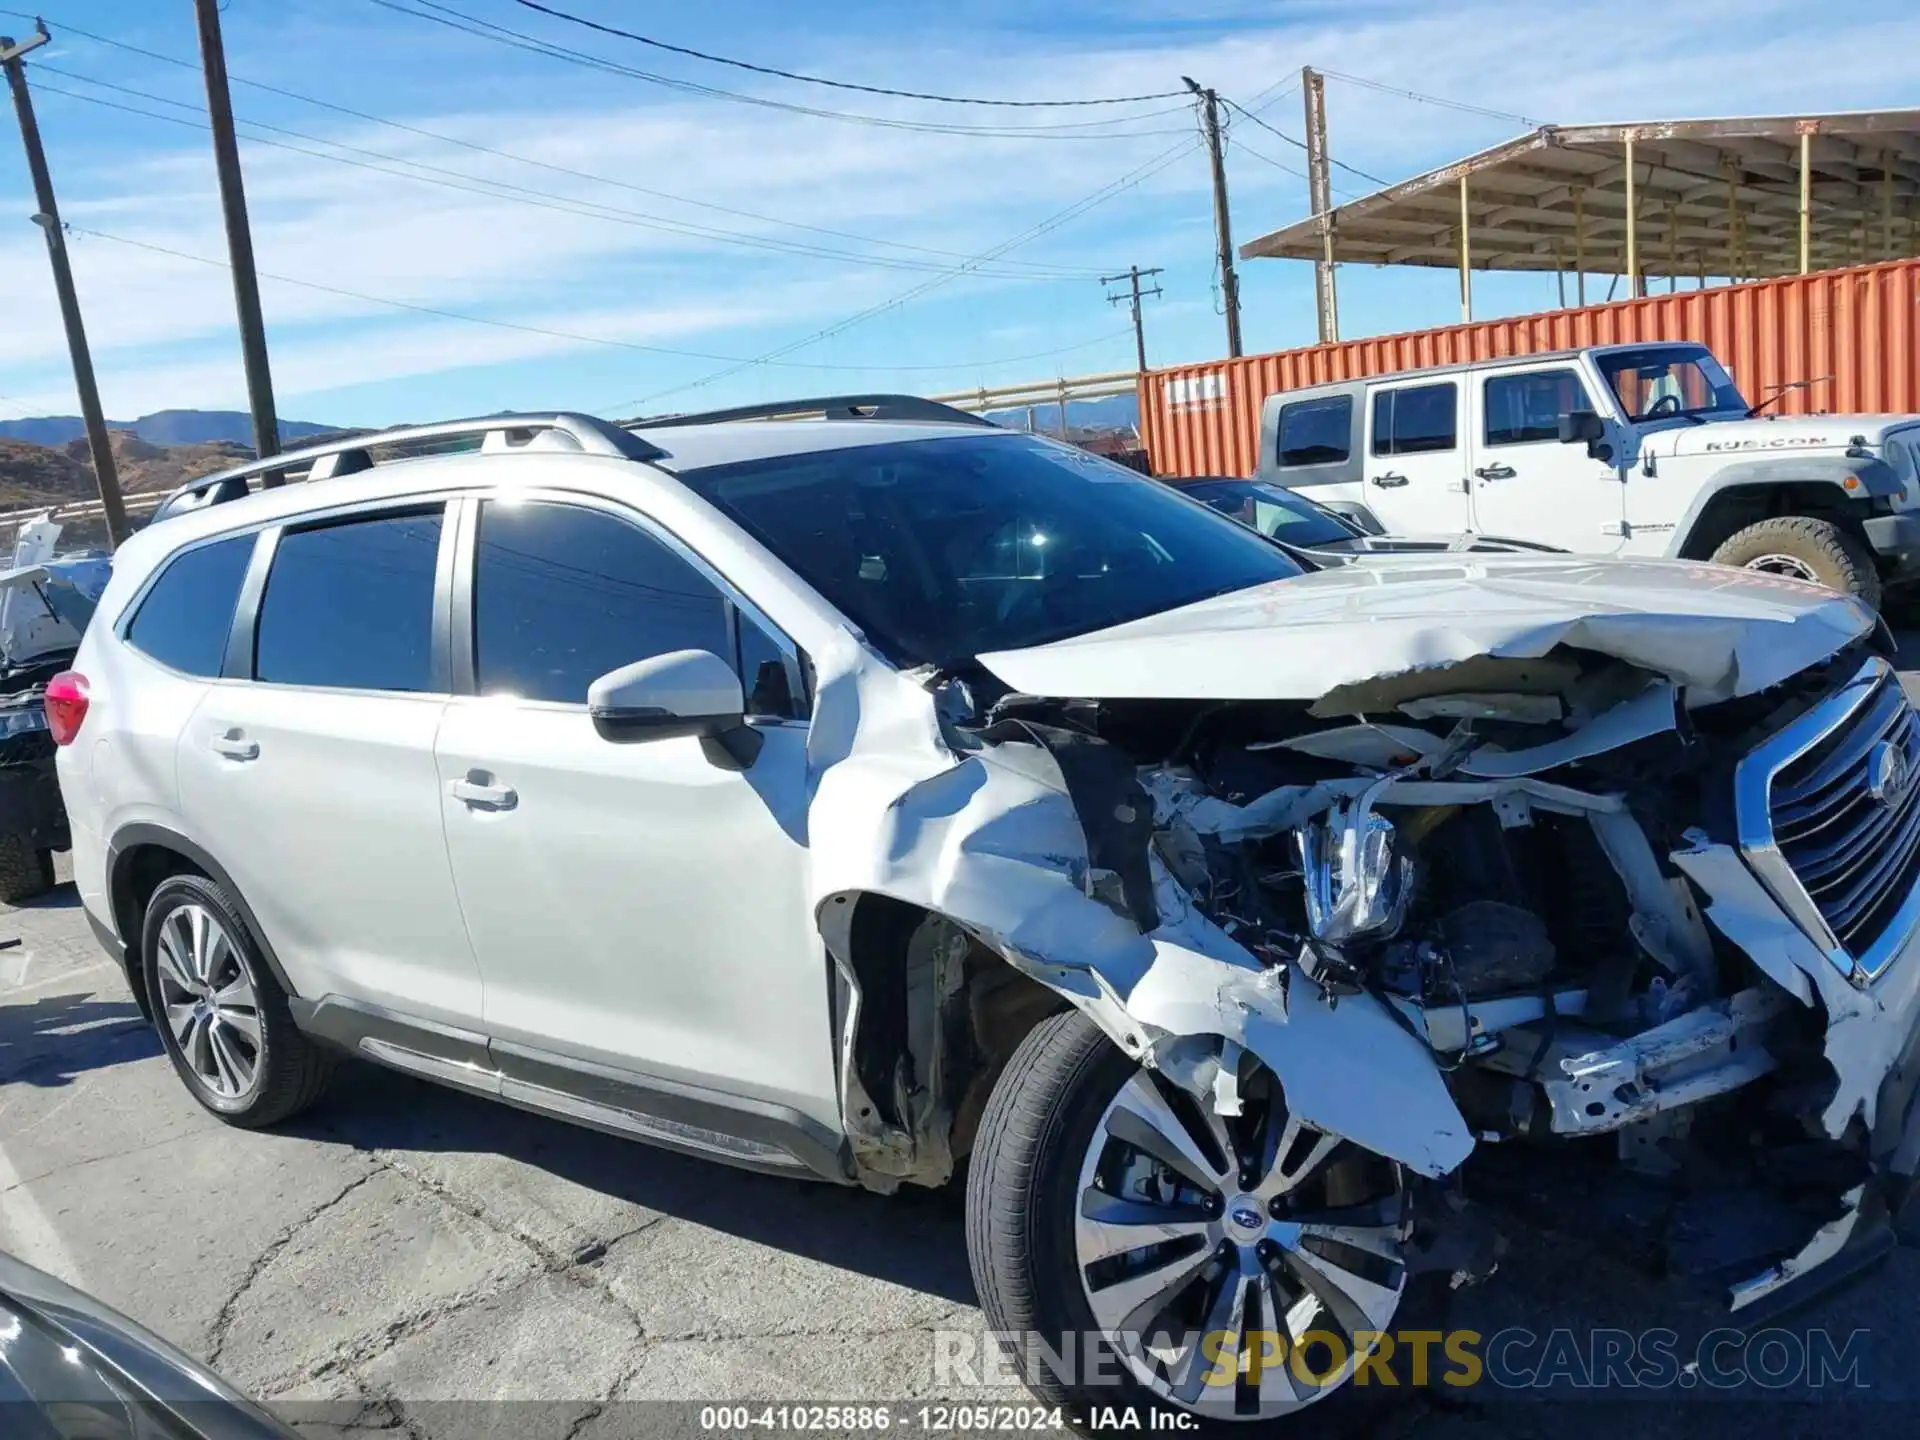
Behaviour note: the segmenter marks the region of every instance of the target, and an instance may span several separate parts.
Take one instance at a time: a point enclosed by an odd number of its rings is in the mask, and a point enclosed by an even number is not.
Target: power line
[[[565,196],[500,180],[485,178],[256,121],[244,121],[246,125],[371,158],[362,161],[252,134],[243,137],[250,143],[459,192],[642,229],[734,244],[756,249],[897,270],[941,273],[946,266],[904,256],[865,255],[769,236],[756,236],[688,222],[673,221],[588,199]],[[43,83],[40,91],[199,131],[208,128],[202,120],[160,113]],[[991,272],[995,278],[1026,281],[1085,280],[1097,271],[1061,267],[1003,268]],[[199,114],[199,107],[45,65],[38,69]]]
[[[1378,92],[1475,115],[1516,122],[1530,128],[1539,128],[1546,123],[1528,116],[1469,104],[1405,88],[1393,86],[1362,77],[1322,68],[1321,74]]]
[[[940,371],[982,369],[1040,359],[1109,343],[1128,334],[1126,330],[1111,332],[1083,342],[1043,351],[988,360],[902,365],[855,365],[806,362],[754,361],[718,353],[642,343],[474,315],[356,291],[333,285],[263,270],[258,272],[262,278],[304,289],[427,316],[561,340],[678,358],[730,363],[770,364],[793,369],[834,371],[881,372]],[[70,223],[63,228],[70,234],[88,237],[214,268],[231,269],[227,261]]]
[[[1233,110],[1280,139],[1304,152],[1309,148],[1305,142],[1280,130],[1230,98],[1222,95],[1221,100]],[[1383,188],[1387,188],[1391,183],[1349,164],[1329,157],[1329,163]]]
[[[1303,171],[1279,161],[1247,144],[1242,139],[1230,138],[1230,153],[1235,152],[1245,154],[1274,168],[1306,181],[1310,177]],[[1358,192],[1337,185],[1332,187],[1337,192],[1350,199],[1362,198]]]
[[[452,146],[578,179],[622,189],[653,199],[695,207],[771,225],[952,260],[966,259],[962,253],[823,227],[665,191],[504,150],[230,73],[232,83]],[[163,63],[198,72],[199,63],[63,24],[63,32]],[[1021,266],[1085,278],[1087,271],[1037,262],[1021,262]],[[68,72],[59,72],[138,95],[143,93]],[[142,96],[167,104],[179,104],[159,97]],[[17,15],[22,13],[0,9],[0,14]]]
[[[525,8],[607,35],[630,40],[658,50],[763,75],[861,93],[947,104],[1024,108],[1057,108],[1141,103],[1182,96],[1185,92],[1171,91],[1124,96],[1057,100],[1022,100],[964,97],[896,89],[829,79],[703,52],[598,22],[533,0],[516,0]]]
[[[664,397],[703,387],[760,365],[770,364],[794,352],[838,334],[866,320],[909,303],[943,285],[971,273],[972,269],[1067,223],[1151,177],[1197,149],[1202,143],[1194,137],[1165,151],[1080,200],[942,276],[936,276],[891,299],[863,309],[827,327],[751,359],[678,386],[626,401],[612,408],[642,407]]]
[[[1101,128],[1173,113],[1186,107],[1179,106],[1101,121],[1070,122],[1041,126],[973,126],[828,110],[728,90],[633,67],[483,20],[434,0],[417,0],[420,9],[391,0],[368,0],[373,5],[489,41],[615,75],[640,80],[701,97],[727,100],[793,114],[917,132],[984,138],[1010,138],[1090,141],[1130,138],[1177,133],[1169,129],[1116,131]]]

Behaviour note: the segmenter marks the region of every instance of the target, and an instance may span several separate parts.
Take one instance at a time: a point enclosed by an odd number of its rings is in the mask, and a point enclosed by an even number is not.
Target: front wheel
[[[1872,551],[1860,537],[1831,521],[1807,516],[1780,516],[1755,523],[1731,535],[1713,552],[1712,561],[1820,584],[1853,596],[1877,611],[1881,598],[1881,580]]]
[[[1256,1067],[1242,1077],[1243,1115],[1229,1118],[1126,1056],[1085,1016],[1069,1011],[1036,1027],[1012,1058],[984,1113],[968,1179],[967,1226],[974,1280],[991,1330],[1013,1336],[1014,1360],[1036,1395],[1085,1421],[1095,1409],[1128,1405],[1187,1414],[1181,1426],[1286,1421],[1311,1407],[1317,1435],[1364,1426],[1409,1389],[1380,1337],[1408,1307],[1434,1308],[1434,1275],[1413,1276],[1406,1263],[1412,1216],[1401,1168],[1293,1118],[1270,1072]],[[1372,1356],[1373,1368],[1356,1382],[1356,1364]]]

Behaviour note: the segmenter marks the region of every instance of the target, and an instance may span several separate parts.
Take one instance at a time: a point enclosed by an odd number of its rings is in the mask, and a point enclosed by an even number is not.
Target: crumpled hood
[[[980,664],[1017,691],[1053,697],[1313,700],[1343,685],[1484,657],[1538,658],[1562,644],[1611,655],[1692,688],[1697,702],[1764,690],[1838,651],[1877,623],[1862,605],[1831,590],[1785,578],[1692,561],[1446,555],[1389,559],[1333,569],[1232,593],[1065,641],[979,655]]]
[[[1920,423],[1920,416],[1891,414],[1846,414],[1781,417],[1678,426],[1655,433],[1648,441],[1661,456],[1732,455],[1770,455],[1779,452],[1844,451],[1858,435],[1871,445],[1878,445],[1887,431]]]

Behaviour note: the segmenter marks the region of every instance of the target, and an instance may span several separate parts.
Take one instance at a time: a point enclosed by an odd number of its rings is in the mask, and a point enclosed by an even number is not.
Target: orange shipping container
[[[1141,431],[1155,475],[1250,475],[1255,467],[1260,413],[1267,395],[1320,383],[1456,363],[1604,344],[1673,341],[1703,342],[1725,362],[1751,403],[1790,381],[1831,379],[1781,396],[1770,413],[1920,412],[1920,258],[1672,294],[1151,371],[1140,380]]]

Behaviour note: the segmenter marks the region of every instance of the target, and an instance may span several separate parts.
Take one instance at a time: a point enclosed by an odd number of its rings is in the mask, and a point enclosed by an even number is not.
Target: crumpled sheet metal
[[[1726,845],[1705,843],[1672,854],[1673,862],[1710,897],[1705,918],[1748,954],[1763,972],[1806,1005],[1818,999],[1828,1017],[1823,1053],[1837,1075],[1837,1088],[1820,1121],[1829,1137],[1839,1139],[1857,1114],[1871,1131],[1877,1122],[1881,1088],[1920,1024],[1920,940],[1916,940],[1867,988],[1856,987],[1784,916],[1736,852]]]
[[[1151,1064],[1154,1049],[1172,1037],[1215,1036],[1243,1045],[1279,1076],[1291,1107],[1302,1119],[1431,1176],[1449,1172],[1467,1156],[1474,1142],[1426,1048],[1370,996],[1343,997],[1331,1008],[1298,972],[1285,994],[1275,976],[1197,910],[1157,858],[1152,862],[1161,926],[1145,936],[1125,917],[1087,895],[1085,834],[1066,794],[1034,759],[1039,747],[1007,745],[961,755],[942,742],[930,695],[915,716],[897,687],[881,687],[865,713],[858,713],[857,672],[823,673],[820,696],[823,747],[809,819],[816,907],[823,909],[856,892],[888,895],[948,916],[1085,1011],[1127,1050]]]
[[[1563,646],[1612,656],[1689,687],[1695,705],[1762,690],[1820,661],[1871,630],[1876,621],[1858,602],[1819,587],[1725,567],[1672,561],[1592,561],[1574,557],[1449,557],[1380,568],[1349,566],[1235,592],[1077,638],[978,657],[1000,679],[1025,693],[1060,697],[1315,700],[1345,686],[1481,658],[1538,659]]]

